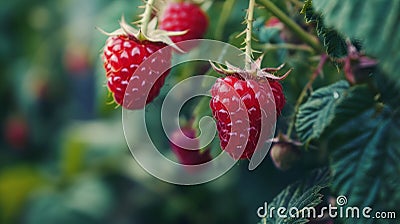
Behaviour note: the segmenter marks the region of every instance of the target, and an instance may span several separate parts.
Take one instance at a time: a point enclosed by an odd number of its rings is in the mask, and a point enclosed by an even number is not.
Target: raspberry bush
[[[392,68],[369,57],[368,53],[379,57],[379,50],[369,47],[368,38],[356,32],[341,32],[348,31],[345,27],[335,27],[335,22],[330,19],[329,11],[324,11],[324,4],[319,1],[296,2],[291,5],[305,19],[301,24],[286,14],[271,1],[261,0],[257,3],[265,8],[261,10],[256,8],[256,1],[250,0],[245,15],[245,30],[236,35],[234,31],[229,39],[231,44],[237,44],[236,40],[243,39],[241,46],[246,56],[245,68],[237,68],[229,65],[225,68],[212,64],[212,70],[219,73],[217,80],[210,90],[211,98],[209,105],[217,126],[219,144],[214,144],[205,154],[187,153],[172,143],[173,152],[183,164],[194,164],[193,161],[206,162],[211,159],[209,150],[223,149],[234,159],[251,159],[261,143],[272,141],[271,159],[276,168],[286,172],[294,167],[328,167],[329,172],[323,172],[327,179],[323,183],[317,182],[309,188],[330,188],[324,193],[326,198],[345,194],[350,198],[348,206],[369,206],[362,199],[372,197],[376,206],[382,208],[385,197],[375,195],[374,191],[362,187],[361,183],[378,186],[387,191],[396,191],[391,184],[380,184],[378,172],[373,180],[362,174],[364,172],[371,173],[375,167],[382,167],[386,176],[396,170],[397,165],[389,163],[379,165],[379,161],[369,162],[364,161],[369,157],[376,158],[373,152],[384,146],[372,147],[386,138],[380,130],[383,126],[373,126],[387,122],[387,126],[396,126],[396,104],[381,95],[382,88],[389,84],[390,75],[386,75]],[[180,34],[171,36],[171,40],[176,43],[183,40],[202,38],[207,29],[209,21],[204,11],[196,3],[168,3],[162,10],[159,22],[160,29],[167,31],[186,31]],[[262,69],[262,56],[255,65],[268,75],[260,75],[249,62],[258,54],[272,51],[277,50],[275,55],[271,54],[265,62],[276,61],[296,66],[295,56],[299,55],[303,58],[318,58],[314,67],[308,70],[309,78],[298,93],[292,91],[286,95],[281,83],[291,71],[281,77],[277,74],[282,67]],[[123,53],[119,49],[113,50],[113,44],[109,42],[104,55],[109,87],[117,102],[122,100],[124,93],[123,83],[130,79],[129,75],[122,75],[125,70],[120,68],[141,64],[129,57],[120,65],[113,65],[112,57],[120,58]],[[268,129],[260,118],[264,116],[275,116],[285,124],[277,127],[277,138],[261,135],[263,129]],[[191,117],[197,118],[210,113],[203,102],[186,112]],[[342,81],[339,74],[332,81],[320,75],[334,66],[344,71],[344,77]],[[150,92],[147,104],[158,95],[165,78],[164,74]],[[366,127],[356,129],[352,123],[358,119],[367,119],[370,114],[375,114]],[[303,200],[303,206],[307,205],[314,206],[323,202],[318,195]],[[366,142],[361,145],[354,143],[370,136],[378,142]],[[227,1],[223,6],[229,13],[236,7]],[[233,125],[238,125],[246,122],[249,127],[232,130]],[[352,151],[365,155],[354,162]],[[399,152],[390,148],[382,149],[387,155]],[[228,148],[233,136],[241,136],[232,145]],[[353,167],[355,174],[344,171],[345,167]],[[260,16],[266,11],[274,15],[267,18]],[[289,80],[295,83],[298,78],[289,76]],[[262,221],[282,222],[277,220],[267,218]],[[221,17],[220,23],[227,23],[227,18]],[[353,180],[354,176],[360,181],[361,186]],[[285,105],[287,100],[290,105],[285,112]],[[321,223],[325,221],[316,219],[312,222]],[[303,224],[308,220],[297,219]],[[277,197],[275,203],[284,199]],[[254,36],[258,36],[258,41],[253,41]],[[386,89],[394,92],[395,87]],[[270,101],[274,102],[274,108],[270,105]],[[146,54],[139,59],[145,60]],[[218,29],[223,29],[219,23]],[[198,128],[195,123],[192,128]],[[389,202],[387,208],[392,208]],[[191,139],[195,135],[190,133]],[[282,112],[285,117],[281,118]],[[289,190],[287,197],[291,194]]]

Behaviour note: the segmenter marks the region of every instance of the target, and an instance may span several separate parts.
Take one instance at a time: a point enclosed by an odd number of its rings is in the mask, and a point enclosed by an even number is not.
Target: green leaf
[[[332,189],[336,195],[345,195],[348,199],[347,206],[371,207],[374,211],[381,210],[381,211],[396,210],[400,201],[400,179],[399,175],[400,167],[400,113],[392,110],[388,107],[379,106],[381,103],[375,101],[375,94],[369,90],[367,85],[353,87],[343,100],[335,109],[336,116],[331,126],[326,129],[330,131],[328,143],[331,151],[331,170],[333,177]]]
[[[286,188],[274,198],[272,202],[268,206],[269,208],[273,207],[277,208],[279,207],[283,207],[287,208],[286,214],[288,218],[283,218],[277,214],[275,209],[272,217],[268,216],[262,219],[261,223],[274,223],[301,224],[309,222],[306,218],[296,218],[290,217],[288,213],[290,208],[295,207],[300,210],[306,207],[314,207],[321,203],[323,195],[319,192],[323,189],[329,186],[330,182],[330,177],[329,173],[327,169],[321,169],[315,171],[305,180],[297,182],[291,185]]]
[[[334,58],[338,58],[346,56],[348,52],[347,51],[347,45],[346,43],[343,35],[339,33],[335,30],[331,28],[329,28],[321,27],[318,31],[318,35],[322,38],[326,51],[329,55],[330,56]]]
[[[337,102],[341,100],[344,92],[349,88],[348,82],[344,81],[340,81],[329,86],[321,88],[311,94],[307,101],[302,105],[301,105],[297,114],[296,121],[295,125],[297,133],[301,141],[309,143],[310,141],[320,137],[320,136],[324,130],[330,123],[334,117],[334,108]]]
[[[400,22],[400,1],[386,0],[332,0],[328,1],[324,0],[314,0],[313,5],[316,10],[324,15],[324,21],[327,26],[332,26],[339,31],[353,38],[361,39],[364,42],[363,46],[367,53],[377,57],[380,61],[382,68],[391,80],[400,83],[399,79],[400,71]]]
[[[315,23],[316,27],[317,33],[324,45],[328,55],[334,58],[339,58],[347,55],[347,47],[344,36],[331,27],[325,26],[322,16],[314,11],[312,7],[312,0],[306,0],[301,13],[305,15],[305,19],[307,23]]]
[[[315,13],[312,7],[312,0],[306,0],[304,3],[304,5],[301,11],[301,14],[304,14],[307,23],[315,22],[319,22],[321,18],[321,16],[319,14]]]
[[[277,27],[270,27],[265,25],[266,21],[264,17],[259,17],[254,21],[253,26],[254,34],[256,37],[259,43],[282,43],[283,41],[280,37],[280,35],[281,29]]]
[[[377,89],[382,90],[384,90],[380,92],[380,98],[389,106],[394,110],[398,107],[400,106],[400,84],[384,78],[381,77],[383,76],[377,76],[375,75],[374,77]]]

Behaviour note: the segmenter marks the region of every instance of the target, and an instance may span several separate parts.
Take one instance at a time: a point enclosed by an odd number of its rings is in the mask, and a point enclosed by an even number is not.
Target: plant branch
[[[252,37],[252,33],[254,12],[255,0],[249,0],[249,6],[247,11],[246,20],[247,27],[246,28],[245,47],[245,56],[246,60],[245,67],[246,65],[246,70],[248,70],[251,68],[252,54],[253,53],[251,45]]]
[[[153,8],[153,5],[155,0],[147,0],[145,7],[145,10],[140,21],[140,28],[143,34],[146,35],[147,35],[147,32],[148,24],[150,20]]]
[[[307,45],[301,45],[285,43],[278,44],[274,44],[266,43],[267,44],[256,45],[260,48],[266,51],[271,50],[277,50],[282,49],[295,50],[304,51],[312,53],[316,52],[313,49]]]
[[[328,58],[329,57],[325,54],[324,54],[320,56],[320,61],[317,67],[307,83],[300,94],[297,100],[294,110],[294,114],[291,121],[286,135],[290,138],[291,135],[293,130],[296,119],[296,114],[298,113],[300,105],[303,103],[304,99],[307,95],[308,90],[311,89],[312,85],[313,84],[315,80],[322,71],[325,64]]]
[[[282,11],[273,3],[269,0],[259,0],[260,3],[269,11],[281,21],[281,22],[301,39],[311,47],[318,53],[324,53],[324,52],[323,48],[319,42],[314,36],[309,34],[305,31],[295,22]]]

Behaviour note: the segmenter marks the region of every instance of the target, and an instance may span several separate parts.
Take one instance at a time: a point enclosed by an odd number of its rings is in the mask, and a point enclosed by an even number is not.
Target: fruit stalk
[[[314,53],[314,49],[313,49],[307,45],[303,44],[303,45],[292,44],[288,43],[276,44],[265,43],[267,44],[262,44],[257,48],[260,48],[268,52],[268,51],[275,50],[283,49],[292,50],[303,51],[308,52],[313,54]]]
[[[298,113],[299,109],[299,108],[307,94],[307,92],[310,88],[311,89],[313,83],[318,76],[322,71],[323,67],[326,62],[328,58],[329,57],[325,54],[324,54],[322,55],[321,56],[320,61],[316,69],[310,78],[308,82],[305,87],[304,87],[297,100],[294,110],[294,114],[291,122],[288,129],[286,136],[291,137],[291,134],[293,130],[295,121],[296,121],[296,114]]]
[[[252,54],[253,52],[251,44],[252,38],[252,34],[253,22],[254,12],[255,0],[249,0],[249,6],[247,11],[246,22],[247,26],[246,28],[245,47],[245,61],[246,59],[245,65],[246,70],[250,70],[251,68]]]
[[[281,21],[287,27],[301,39],[311,47],[318,53],[323,53],[324,51],[318,40],[313,36],[309,34],[305,31],[295,22],[283,12],[273,3],[269,0],[259,0],[260,3],[269,11]]]
[[[145,10],[140,21],[140,26],[141,32],[145,35],[147,35],[147,32],[148,24],[150,20],[153,8],[153,7],[155,0],[147,0],[145,7]]]

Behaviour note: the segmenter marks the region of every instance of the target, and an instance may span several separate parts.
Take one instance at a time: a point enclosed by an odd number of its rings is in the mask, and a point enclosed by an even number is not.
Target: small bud
[[[270,154],[273,162],[276,167],[281,170],[285,171],[291,168],[296,162],[300,160],[301,156],[301,151],[298,149],[301,144],[290,139],[285,135],[281,134],[279,134],[277,138],[274,139],[274,141]]]
[[[347,57],[343,59],[344,65],[344,71],[346,79],[352,84],[357,84],[366,82],[370,76],[375,70],[377,66],[378,62],[374,59],[368,57],[364,55],[356,49],[357,48],[350,43],[348,43],[348,51],[349,53]]]

